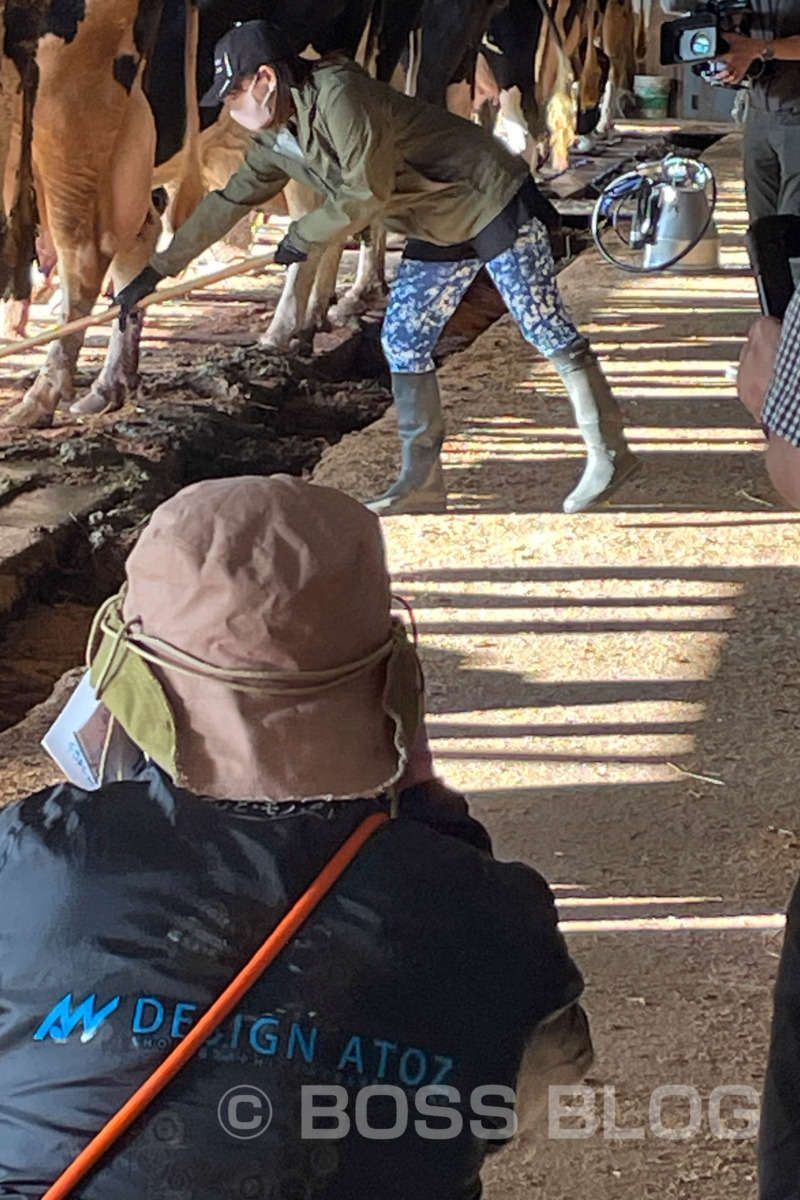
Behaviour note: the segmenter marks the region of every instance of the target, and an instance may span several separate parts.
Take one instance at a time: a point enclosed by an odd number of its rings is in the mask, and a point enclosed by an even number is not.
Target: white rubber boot
[[[628,447],[624,432],[622,415],[596,356],[585,338],[580,338],[564,349],[551,356],[550,360],[565,384],[579,430],[586,446],[586,463],[579,484],[563,501],[563,511],[568,514],[583,511],[604,500],[639,469],[640,462]]]

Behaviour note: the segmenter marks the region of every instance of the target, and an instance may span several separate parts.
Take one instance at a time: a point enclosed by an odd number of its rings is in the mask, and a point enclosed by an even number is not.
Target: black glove
[[[287,235],[282,240],[276,249],[274,256],[274,262],[280,265],[284,265],[288,266],[300,262],[306,261],[308,255],[294,246]]]
[[[151,294],[164,276],[148,265],[114,297],[114,304],[120,306],[119,325],[120,329],[124,331],[126,327],[128,317],[143,298]]]

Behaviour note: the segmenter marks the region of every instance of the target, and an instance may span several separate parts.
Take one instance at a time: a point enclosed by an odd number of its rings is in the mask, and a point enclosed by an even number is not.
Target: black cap
[[[214,78],[212,85],[199,101],[201,107],[217,106],[231,90],[243,79],[253,76],[261,65],[290,60],[296,53],[280,28],[265,21],[254,20],[237,25],[221,38],[215,47]]]

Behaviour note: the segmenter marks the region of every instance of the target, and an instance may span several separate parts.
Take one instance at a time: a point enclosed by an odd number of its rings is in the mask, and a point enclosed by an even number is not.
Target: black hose
[[[604,246],[600,227],[600,212],[605,193],[610,187],[619,182],[619,177],[611,183],[599,197],[592,214],[591,229],[594,242],[604,259],[613,265],[629,273],[640,274],[655,274],[675,266],[697,247],[704,237],[712,221],[718,195],[716,180],[713,173],[707,165],[699,160],[684,160],[695,161],[708,172],[712,191],[708,217],[700,231],[683,250],[665,262],[649,267],[627,263],[616,257]],[[619,228],[620,217],[619,212],[620,204],[629,197],[622,194],[614,204],[610,217],[606,217],[606,226],[610,225],[623,245],[630,246],[630,241],[625,239]],[[629,174],[642,174],[643,168]]]

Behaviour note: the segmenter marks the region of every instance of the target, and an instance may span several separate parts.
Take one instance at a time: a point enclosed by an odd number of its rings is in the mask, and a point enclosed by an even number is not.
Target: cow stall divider
[[[285,274],[285,268],[273,262],[269,253],[251,256],[213,272],[187,279],[172,287],[155,291],[138,302],[136,310],[186,296],[193,291],[202,289],[235,276],[259,270],[274,274]],[[0,348],[0,359],[19,354],[48,344],[69,335],[83,332],[91,327],[109,324],[120,315],[120,305],[113,305],[106,310],[86,316],[53,328],[33,337]]]

